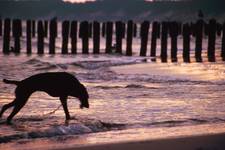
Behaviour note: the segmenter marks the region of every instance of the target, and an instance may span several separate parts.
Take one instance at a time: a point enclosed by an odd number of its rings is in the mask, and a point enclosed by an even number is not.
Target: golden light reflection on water
[[[145,74],[158,76],[157,75],[163,76],[162,75],[173,77],[176,78],[193,80],[210,81],[225,80],[225,74],[224,76],[225,70],[225,66],[223,63],[219,64],[205,63],[195,63],[187,64],[183,63],[179,64],[173,63],[165,63],[167,64],[159,63],[147,63],[143,64],[139,64],[122,66],[111,67],[112,70],[118,73],[125,74]]]
[[[208,124],[206,125],[189,126],[181,127],[161,128],[151,128],[153,129],[145,128],[138,128],[125,130],[117,131],[112,131],[104,133],[100,133],[94,134],[94,136],[91,135],[86,138],[87,143],[110,143],[128,141],[140,141],[144,140],[163,139],[175,137],[191,136],[198,135],[211,134],[220,133],[224,133],[225,131],[225,124],[218,124],[212,125]]]
[[[191,135],[205,133],[224,132],[224,124],[217,125],[218,122],[212,122],[214,118],[224,119],[225,110],[224,93],[225,87],[223,84],[225,80],[224,71],[225,73],[225,67],[223,63],[204,63],[200,64],[194,63],[189,64],[169,63],[165,64],[159,63],[143,63],[145,64],[128,65],[112,67],[107,70],[90,70],[71,65],[68,67],[71,72],[78,76],[88,89],[90,96],[90,109],[79,110],[79,100],[69,96],[68,103],[69,110],[72,117],[91,118],[105,122],[112,123],[118,123],[138,126],[142,128],[119,131],[115,131],[85,135],[78,137],[72,141],[65,140],[68,145],[70,141],[77,144],[92,144],[100,142],[115,142],[125,140],[136,140],[140,136],[140,140],[183,135]],[[15,118],[17,120],[32,117],[40,119],[40,122],[25,121],[27,122],[20,121],[21,125],[18,130],[5,127],[0,130],[1,135],[13,134],[24,130],[29,131],[47,129],[51,129],[57,126],[64,125],[64,113],[62,107],[53,114],[44,116],[53,111],[60,105],[60,101],[56,98],[51,97],[45,93],[37,92],[32,95],[27,104]],[[41,72],[39,64],[45,68],[54,63],[65,64],[74,62],[74,58],[67,59],[58,57],[54,58],[43,57],[42,60],[24,57],[22,60],[16,57],[9,58],[9,60],[4,57],[6,63],[2,64],[4,69],[2,77],[9,77],[13,79],[22,79],[32,74]],[[0,96],[1,100],[1,105],[13,100],[15,86],[7,85],[0,83],[3,90]],[[145,128],[148,124],[155,123],[163,124],[168,121],[187,121],[187,123],[178,127],[174,127],[172,122],[169,128],[165,125],[157,128],[153,127]],[[108,76],[107,71],[115,71],[118,78],[109,78],[103,79],[97,78],[107,72],[103,77]],[[209,121],[210,125],[197,125],[194,119]],[[21,66],[16,64],[23,64],[31,59],[34,62],[21,69]],[[97,79],[94,78],[89,81],[89,76],[96,75]],[[51,140],[45,143],[59,144]],[[5,113],[3,119],[9,114],[10,110]],[[61,71],[57,67],[53,71]],[[78,57],[79,61],[84,59]],[[40,143],[44,142],[43,138]],[[50,64],[44,62],[50,62]]]

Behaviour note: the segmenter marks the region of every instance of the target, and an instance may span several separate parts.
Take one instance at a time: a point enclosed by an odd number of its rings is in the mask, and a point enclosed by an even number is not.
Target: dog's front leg
[[[67,105],[67,96],[62,96],[64,97],[60,97],[60,100],[62,104],[66,118],[66,121],[71,119],[70,116]]]

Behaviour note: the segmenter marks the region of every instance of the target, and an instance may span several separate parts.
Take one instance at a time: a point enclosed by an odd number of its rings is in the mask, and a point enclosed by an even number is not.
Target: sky
[[[94,0],[63,0],[69,2],[70,2],[83,3],[89,1],[96,1]]]
[[[96,1],[94,0],[63,0],[68,2],[72,2],[75,3],[73,2],[79,3],[83,3],[89,1]],[[153,1],[151,0],[145,0],[148,1]]]

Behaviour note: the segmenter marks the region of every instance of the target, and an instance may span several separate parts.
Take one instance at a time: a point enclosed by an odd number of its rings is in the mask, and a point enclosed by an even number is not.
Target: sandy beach
[[[127,142],[115,143],[107,144],[95,145],[78,147],[74,147],[63,149],[66,150],[75,150],[73,149],[82,150],[125,150],[123,149],[132,150],[182,150],[224,150],[225,148],[225,143],[224,141],[225,137],[225,133],[221,133],[219,134],[206,135],[196,136],[192,136],[176,138],[167,139],[149,140],[143,141]]]
[[[157,150],[217,150],[225,150],[225,145],[224,141],[225,137],[225,123],[220,124],[210,124],[193,126],[189,126],[162,128],[137,128],[122,130],[104,132],[88,134],[81,136],[75,136],[69,135],[64,137],[44,138],[33,139],[31,140],[25,139],[3,144],[4,143],[0,144],[0,149],[9,150],[31,150],[29,149],[38,150],[74,150],[72,149],[81,150],[121,150],[125,149],[134,150],[144,150],[148,149]]]

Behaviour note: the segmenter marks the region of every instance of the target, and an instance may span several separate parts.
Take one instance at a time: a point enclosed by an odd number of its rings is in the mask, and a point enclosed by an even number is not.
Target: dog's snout
[[[88,103],[86,104],[81,104],[80,107],[81,109],[85,108],[89,108],[89,104]]]

